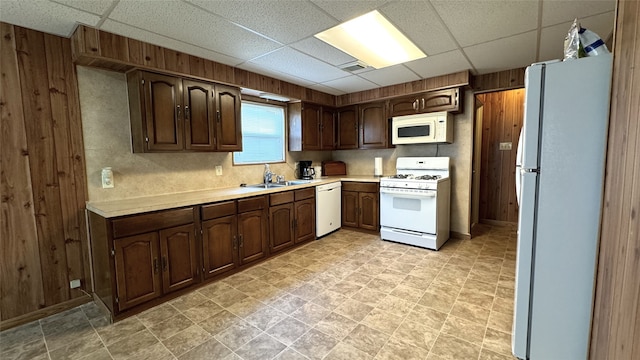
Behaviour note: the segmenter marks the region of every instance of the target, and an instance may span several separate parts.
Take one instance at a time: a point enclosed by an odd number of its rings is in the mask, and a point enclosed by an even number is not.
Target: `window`
[[[263,163],[284,162],[285,158],[285,128],[284,107],[248,102],[243,101],[241,105],[242,137],[243,152],[234,152],[234,164],[250,164]]]

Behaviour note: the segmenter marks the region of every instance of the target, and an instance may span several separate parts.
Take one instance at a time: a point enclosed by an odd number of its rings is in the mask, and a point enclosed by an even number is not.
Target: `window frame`
[[[280,108],[283,110],[283,147],[282,151],[283,155],[283,160],[271,161],[247,162],[236,162],[236,151],[232,152],[232,166],[249,166],[265,164],[279,164],[286,163],[288,154],[287,150],[288,148],[288,107],[286,103],[267,101],[250,98],[249,100],[246,97],[241,100],[241,105],[247,103],[256,105]],[[242,140],[244,145],[244,130],[242,133]]]

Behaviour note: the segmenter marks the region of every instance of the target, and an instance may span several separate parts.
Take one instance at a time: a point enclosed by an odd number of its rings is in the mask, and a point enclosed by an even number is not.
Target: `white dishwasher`
[[[340,228],[341,226],[341,182],[336,182],[318,186],[316,188],[316,237],[321,237]]]

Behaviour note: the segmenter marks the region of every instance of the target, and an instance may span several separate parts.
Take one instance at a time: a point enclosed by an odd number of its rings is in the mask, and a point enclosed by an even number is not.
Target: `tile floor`
[[[470,359],[491,360],[512,359],[510,349],[516,245],[515,228],[483,226],[481,235],[469,240],[449,240],[439,252],[383,241],[377,236],[343,230],[149,310],[114,324],[109,324],[93,303],[0,333],[0,359],[247,359]]]

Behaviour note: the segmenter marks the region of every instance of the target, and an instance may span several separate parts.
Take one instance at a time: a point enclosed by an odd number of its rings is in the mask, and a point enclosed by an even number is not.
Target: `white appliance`
[[[380,179],[380,207],[381,239],[437,250],[448,240],[450,225],[450,188],[449,169],[450,159],[446,157],[399,157],[396,164],[396,175]]]
[[[341,225],[341,182],[336,182],[317,186],[316,189],[316,237],[320,237],[339,229]]]
[[[402,116],[392,118],[392,144],[398,144],[442,143],[451,143],[453,140],[453,115],[447,112],[436,112]]]
[[[602,199],[609,107],[612,58],[610,54],[569,61],[535,64],[527,68],[525,76],[526,97],[524,122],[518,149],[516,176],[519,205],[519,215],[512,350],[514,355],[521,359],[559,359],[566,360],[587,358],[589,341]]]

